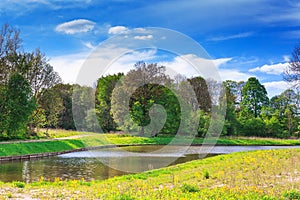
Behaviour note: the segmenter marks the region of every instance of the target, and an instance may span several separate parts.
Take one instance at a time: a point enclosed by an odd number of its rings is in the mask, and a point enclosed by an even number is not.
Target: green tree
[[[42,92],[60,82],[61,80],[58,74],[54,71],[52,66],[49,64],[47,59],[45,55],[41,53],[39,49],[36,50],[30,53],[22,51],[21,46],[21,40],[19,36],[20,31],[15,29],[7,24],[5,24],[2,28],[0,32],[0,84],[4,87],[8,87],[8,83],[11,77],[15,74],[20,74],[29,84],[36,102],[39,104],[40,99],[42,95]],[[30,127],[32,132],[37,119],[42,117],[44,113],[39,113],[40,109],[37,109],[30,118]]]
[[[15,29],[7,24],[4,24],[1,29],[0,32],[0,84],[7,84],[10,78],[14,71],[13,70],[13,64],[12,64],[16,55],[20,50],[21,52],[21,40],[19,36],[20,35],[20,31],[16,29]]]
[[[100,126],[95,121],[93,118],[97,118],[95,110],[95,105],[93,100],[95,100],[95,91],[93,88],[85,86],[74,85],[73,87],[72,104],[72,110],[74,122],[76,126],[76,129],[80,131],[88,131],[101,132]]]
[[[269,101],[265,87],[259,83],[259,81],[254,77],[250,77],[244,86],[242,90],[242,102],[241,100],[242,111],[244,114],[249,115],[249,114],[256,118],[260,115],[262,107],[267,106]]]
[[[40,107],[38,108],[43,110],[39,112],[41,112],[44,114],[45,118],[45,122],[44,126],[45,126],[48,128],[58,128],[59,116],[63,111],[64,110],[63,101],[63,100],[58,92],[51,88],[43,92],[43,94],[40,99],[39,105]]]
[[[195,78],[187,79],[188,81],[192,86],[196,95],[197,100],[198,102],[199,108],[205,112],[209,112],[211,109],[212,104],[211,99],[206,82],[204,78],[200,77],[193,77]]]
[[[120,73],[112,75],[104,76],[98,79],[97,83],[96,94],[96,111],[98,120],[101,127],[104,132],[114,131],[117,130],[117,125],[113,118],[111,111],[111,98],[113,90],[114,89],[116,84],[124,75],[123,73]]]
[[[8,123],[9,121],[8,117],[7,102],[7,98],[6,94],[7,88],[5,85],[2,85],[0,84],[0,117],[0,132],[1,136],[0,138],[5,138],[5,137],[7,134]]]
[[[156,118],[150,116],[149,113],[151,108],[156,104],[161,105],[164,109],[166,113],[166,117],[164,125],[160,131],[152,129],[152,133],[147,134],[157,135],[159,133],[169,134],[173,134],[177,133],[181,120],[181,111],[179,103],[177,98],[174,94],[172,90],[164,86],[155,84],[146,84],[138,89],[132,96],[129,104],[130,110],[130,114],[134,122],[141,126],[145,127],[151,123],[159,123],[156,121],[164,121],[162,115],[156,115]],[[146,96],[141,96],[141,94],[147,94],[147,100],[146,104],[144,97]],[[153,110],[152,114],[156,114],[154,110]]]
[[[53,87],[54,89],[59,95],[63,102],[63,109],[61,113],[60,111],[58,122],[58,127],[60,128],[69,130],[70,129],[74,130],[76,129],[73,118],[72,107],[72,97],[74,85],[66,84],[58,84]]]
[[[34,123],[37,128],[43,127],[52,128],[59,128],[68,130],[70,129],[75,130],[75,125],[73,120],[72,105],[72,101],[73,85],[67,84],[58,84],[50,88],[46,89],[42,93],[39,104],[37,109],[33,115],[35,117],[30,120]]]
[[[111,99],[112,103],[112,111],[114,119],[123,130],[134,129],[138,125],[140,129],[140,134],[144,136],[144,128],[151,122],[149,114],[149,110],[154,102],[160,104],[163,102],[162,97],[167,95],[166,89],[164,89],[164,86],[171,86],[172,81],[165,73],[165,67],[154,64],[147,64],[143,62],[139,62],[135,64],[135,69],[131,70],[127,74],[120,82],[115,89]],[[129,115],[127,114],[129,109]]]
[[[294,110],[295,110],[293,105],[288,105],[290,106],[287,106],[284,112],[284,122],[286,129],[286,133],[287,133],[286,137],[288,137],[292,136],[292,134],[296,131],[297,125],[295,117],[295,113]]]
[[[8,116],[8,123],[7,132],[9,136],[13,138],[22,137],[27,134],[27,124],[32,113],[36,107],[35,99],[34,98],[30,86],[28,82],[22,75],[18,74],[13,74],[10,79],[8,83],[6,95]]]
[[[264,121],[260,118],[259,117],[255,118],[254,117],[250,118],[247,118],[249,119],[243,118],[239,118],[240,122],[240,124],[239,131],[243,134],[241,135],[250,136],[266,137],[266,125]]]
[[[234,81],[228,80],[223,83],[225,89],[226,97],[226,103],[227,107],[226,111],[224,129],[223,127],[222,135],[233,135],[237,134],[238,123],[236,115],[236,110],[237,100],[238,83]]]

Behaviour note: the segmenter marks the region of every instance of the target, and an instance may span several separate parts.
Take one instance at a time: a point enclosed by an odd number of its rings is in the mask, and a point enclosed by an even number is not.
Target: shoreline
[[[29,199],[66,199],[70,198],[77,199],[166,199],[262,199],[296,199],[294,197],[300,195],[298,174],[299,166],[294,163],[300,160],[300,149],[285,149],[283,150],[263,150],[247,152],[242,152],[212,157],[205,159],[192,161],[176,165],[135,174],[119,176],[105,180],[85,181],[84,179],[78,180],[62,180],[58,178],[53,181],[47,181],[42,177],[39,181],[31,183],[26,183],[18,181],[4,183],[0,183],[0,193],[5,197],[20,199],[28,198]],[[259,177],[259,185],[256,179]]]
[[[85,151],[101,149],[112,148],[120,147],[137,146],[159,145],[163,146],[167,144],[156,144],[150,143],[148,144],[119,144],[113,145],[115,144],[107,145],[90,147],[86,147],[67,150],[54,152],[48,152],[29,154],[22,155],[4,156],[0,156],[0,164],[3,163],[12,161],[16,161],[29,160],[48,157],[51,157],[68,153],[78,152]],[[271,144],[262,145],[250,144],[246,145],[230,144],[215,144],[217,145],[212,145],[213,147],[222,146],[226,146],[231,147],[229,146],[235,147],[242,146],[240,147],[246,146],[250,147],[251,146],[279,146],[277,147],[283,146],[281,147],[288,146],[294,146],[292,147],[299,146],[300,149],[300,145],[282,144],[273,145]],[[179,144],[170,144],[170,146],[196,146],[194,147],[201,146],[212,146],[209,144],[193,144],[189,145]]]

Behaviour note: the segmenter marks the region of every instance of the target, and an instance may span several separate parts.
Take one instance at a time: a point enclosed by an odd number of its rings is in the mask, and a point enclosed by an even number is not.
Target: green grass
[[[84,132],[52,130],[49,130],[49,135],[53,138],[60,138],[68,136],[72,136],[72,139],[68,139],[48,141],[15,142],[8,144],[0,143],[0,156],[24,155],[29,154],[41,153],[48,152],[56,152],[75,149],[86,147],[98,146],[114,144],[117,145],[132,145],[155,144],[159,144],[163,145],[168,144],[173,140],[173,144],[189,144],[189,140],[184,138],[180,138],[176,140],[169,136],[164,136],[152,138],[134,136],[126,134],[99,134]],[[269,138],[258,138],[228,137],[223,138],[219,138],[216,145],[300,145],[300,140],[288,140]],[[195,138],[192,143],[201,145],[203,142],[203,138]]]
[[[0,144],[0,156],[10,156],[21,155],[32,154],[48,152],[58,152],[62,151],[75,149],[84,147],[84,144],[79,140],[62,140],[60,141],[54,141],[36,142],[16,143],[4,144]]]
[[[284,139],[270,138],[248,137],[236,137],[222,137],[218,139],[217,144],[220,145],[300,145],[300,140],[292,139]],[[109,137],[114,143],[119,144],[168,144],[173,138],[170,136],[163,136],[152,138],[134,137],[128,134],[101,134],[106,137],[104,140]],[[94,133],[73,131],[56,129],[49,129],[48,134],[49,138],[58,138],[74,136],[89,135],[94,135]],[[192,144],[203,144],[203,139],[201,138],[195,138]],[[39,132],[39,137],[45,137],[45,130],[41,129]]]
[[[43,129],[39,129],[37,132],[39,138],[60,138],[65,137],[76,136],[84,134],[83,132],[76,131],[72,130],[56,129],[48,129],[50,130]]]
[[[299,199],[300,195],[300,167],[299,163],[300,159],[300,149],[286,149],[284,150],[274,150],[256,151],[237,153],[222,155],[201,160],[197,160],[178,165],[137,174],[122,176],[102,181],[97,181],[87,182],[83,180],[78,180],[62,181],[58,178],[53,182],[46,182],[42,179],[38,182],[23,185],[22,183],[0,183],[0,192],[4,198],[8,196],[15,198],[29,197],[43,199],[151,199],[252,199]]]

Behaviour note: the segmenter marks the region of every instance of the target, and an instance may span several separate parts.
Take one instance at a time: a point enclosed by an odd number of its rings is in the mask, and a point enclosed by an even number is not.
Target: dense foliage
[[[58,74],[54,71],[52,66],[48,64],[46,58],[38,49],[30,53],[21,51],[21,40],[19,37],[19,31],[5,24],[0,31],[0,92],[1,96],[0,103],[1,122],[0,127],[0,138],[5,139],[20,138],[27,137],[33,134],[34,120],[38,112],[35,112],[36,105],[39,104],[40,99],[44,91],[60,82]]]
[[[198,77],[187,78],[179,74],[172,78],[166,75],[166,67],[153,63],[138,62],[127,74],[121,73],[99,77],[95,88],[85,86],[62,84],[60,78],[43,54],[38,49],[32,52],[24,52],[21,48],[21,41],[18,30],[14,29],[8,25],[4,25],[1,30],[0,37],[0,139],[11,139],[35,136],[38,128],[55,128],[101,132],[122,131],[139,133],[143,135],[155,136],[159,134],[173,135],[178,132],[183,135],[190,135],[192,124],[198,124],[197,135],[202,137],[206,135],[213,120],[221,123],[213,116],[213,112],[219,112],[219,108],[226,105],[225,122],[221,135],[229,136],[233,135],[288,138],[293,137],[299,138],[300,134],[299,116],[300,96],[297,90],[288,89],[281,94],[269,99],[265,87],[254,77],[249,78],[246,82],[239,82],[228,80],[221,84],[209,79]],[[295,73],[299,65],[299,49],[295,48],[291,65]],[[222,101],[223,97],[214,94],[220,89],[226,96],[226,103]],[[185,128],[180,128],[183,123]]]

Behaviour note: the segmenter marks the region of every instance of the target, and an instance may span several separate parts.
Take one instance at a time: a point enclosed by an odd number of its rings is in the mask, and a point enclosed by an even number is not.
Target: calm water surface
[[[0,181],[6,182],[15,180],[29,182],[38,181],[42,175],[47,179],[52,180],[56,177],[66,180],[83,178],[88,181],[93,180],[101,180],[116,176],[153,169],[164,167],[206,157],[220,154],[244,151],[265,149],[286,148],[300,148],[300,146],[286,146],[282,147],[274,146],[217,146],[211,149],[210,148],[190,147],[188,150],[187,147],[173,146],[166,148],[166,146],[153,145],[149,146],[140,146],[116,148],[77,152],[65,154],[59,156],[32,160],[7,162],[0,164]],[[205,153],[210,152],[210,154]]]

